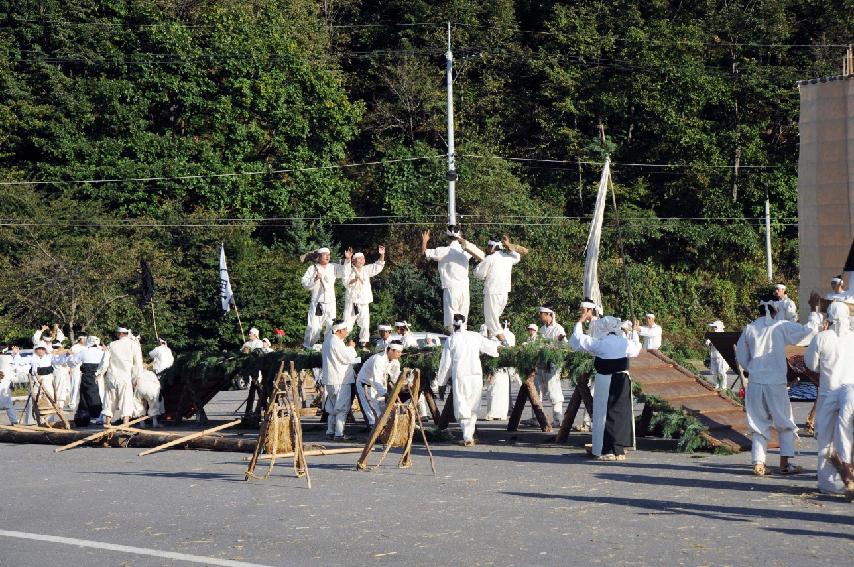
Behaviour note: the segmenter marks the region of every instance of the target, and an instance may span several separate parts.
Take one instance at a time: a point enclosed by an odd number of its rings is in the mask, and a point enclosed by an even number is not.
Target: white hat
[[[624,320],[621,325],[621,329],[626,330],[632,330],[633,326],[633,325],[632,321],[628,320]]]
[[[119,334],[123,334],[121,333],[128,334],[130,333],[130,330],[128,328],[122,327],[121,326],[116,329],[116,333]]]
[[[532,323],[526,327],[526,329],[531,330],[538,330],[538,328],[536,324]]]
[[[321,247],[314,252],[317,254],[331,254],[331,250],[327,247]]]
[[[253,327],[251,329],[250,327],[249,333],[250,337],[252,335],[258,336],[259,335],[259,331],[257,328]]]
[[[554,312],[550,307],[546,306],[541,306],[539,309],[539,313],[547,313],[554,314]]]
[[[399,351],[403,352],[403,347],[402,343],[398,342],[392,342],[387,345],[387,349]]]
[[[262,339],[262,343],[264,343],[268,345],[272,344],[271,343],[269,339],[270,338],[264,338]]]
[[[86,343],[88,347],[95,347],[100,345],[100,340],[97,336],[91,335],[86,338]]]
[[[384,324],[380,324],[377,329],[381,332],[386,331],[391,332],[394,328],[390,325]]]
[[[779,283],[775,285],[775,289],[781,290],[785,291],[787,289],[785,285],[781,283]]]
[[[404,321],[399,321],[395,322],[395,327],[404,327],[409,328],[409,325],[407,321],[403,320]]]
[[[353,254],[352,259],[361,258],[359,257],[363,258],[365,257],[364,253],[360,252],[357,252]]]
[[[342,330],[346,330],[347,328],[347,323],[342,321],[332,326],[333,333]]]
[[[607,334],[616,333],[621,330],[622,321],[618,318],[611,316],[605,316],[600,320]]]
[[[723,330],[725,327],[724,323],[720,320],[716,320],[713,322],[708,324],[708,326],[716,329]]]

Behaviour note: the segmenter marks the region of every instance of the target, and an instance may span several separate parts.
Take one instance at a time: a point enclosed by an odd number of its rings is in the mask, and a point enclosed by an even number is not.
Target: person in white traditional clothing
[[[492,357],[498,357],[498,343],[466,328],[466,318],[461,314],[455,314],[453,320],[453,332],[446,342],[437,378],[440,386],[444,386],[451,377],[452,383],[454,414],[461,427],[462,437],[461,445],[468,446],[475,445],[474,435],[476,427],[477,413],[481,403],[483,386],[483,376],[480,355],[485,354]]]
[[[304,348],[309,349],[320,339],[325,329],[330,328],[336,316],[337,307],[336,303],[335,280],[345,278],[345,273],[349,268],[353,252],[350,247],[344,252],[344,264],[330,264],[331,252],[329,248],[324,247],[315,251],[315,261],[306,271],[301,279],[302,286],[311,293],[307,317],[307,325],[304,335]]]
[[[648,312],[645,316],[645,324],[638,327],[637,331],[642,342],[643,350],[656,350],[660,349],[662,341],[662,330],[661,326],[657,324],[655,314]]]
[[[391,341],[393,327],[388,324],[380,324],[378,327],[379,338],[376,344],[376,352],[383,353],[385,352],[386,348]]]
[[[760,303],[760,317],[746,326],[736,345],[736,358],[740,366],[750,374],[746,390],[745,405],[748,425],[752,432],[752,458],[754,474],[761,476],[767,473],[766,464],[767,443],[770,438],[772,426],[777,430],[780,442],[780,474],[796,474],[802,470],[790,460],[794,458],[797,433],[787,389],[787,360],[785,350],[786,345],[796,344],[810,337],[817,332],[821,321],[818,313],[813,312],[807,325],[786,321],[776,321],[775,299],[765,298]],[[810,299],[810,305],[815,309],[820,298],[815,294]]]
[[[538,364],[535,376],[535,384],[541,400],[545,401],[546,392],[553,407],[554,422],[559,425],[562,421],[564,397],[561,383],[562,367],[551,362],[544,365]],[[542,324],[538,333],[542,340],[557,343],[566,343],[566,333],[563,326],[557,323],[555,313],[550,306],[540,306],[539,311],[539,316]]]
[[[347,325],[342,321],[335,321],[327,333],[322,346],[322,369],[323,383],[326,391],[325,410],[328,416],[326,437],[330,439],[339,440],[351,440],[343,434],[345,422],[351,406],[351,391],[354,381],[352,365],[360,362],[353,347],[345,344],[344,340],[348,334]]]
[[[527,338],[525,341],[526,343],[534,341],[538,339],[538,326],[534,323],[530,323],[526,328]]]
[[[450,227],[447,233],[450,240],[448,246],[429,249],[428,244],[430,237],[430,231],[424,231],[422,235],[422,253],[427,259],[437,261],[443,293],[443,323],[447,330],[453,330],[453,314],[462,314],[467,319],[470,305],[469,262],[472,257],[483,260],[484,254],[479,248],[463,239],[461,233],[454,227]]]
[[[831,280],[831,292],[825,295],[825,299],[832,301],[850,302],[854,299],[844,288],[844,283],[842,275],[836,275]]]
[[[419,346],[417,340],[411,332],[409,323],[405,320],[395,322],[396,333],[392,335],[392,339],[401,342],[405,348],[418,348]]]
[[[729,369],[729,365],[721,354],[708,338],[705,342],[709,349],[710,363],[710,373],[715,386],[716,391],[724,390],[728,389],[727,376]],[[724,331],[725,327],[723,321],[717,320],[707,325],[711,332],[719,333]]]
[[[4,355],[2,363],[0,361],[0,410],[4,410],[7,414],[8,419],[11,425],[18,425],[18,420],[11,394],[12,384],[15,374],[12,364],[11,364]]]
[[[488,421],[495,420],[503,420],[507,419],[509,408],[510,385],[512,381],[519,381],[518,374],[515,368],[509,367],[501,367],[495,371],[489,384],[485,387],[486,401],[486,414],[483,418]],[[491,338],[501,346],[512,347],[516,345],[516,339],[509,327],[509,321],[505,321],[502,330],[500,339],[496,336]]]
[[[56,403],[59,408],[65,408],[67,400],[71,397],[71,369],[74,364],[74,357],[71,352],[60,347],[55,347],[52,353],[54,395]]]
[[[630,358],[635,357],[641,352],[641,346],[634,335],[630,338],[624,336],[620,319],[608,315],[600,319],[605,335],[597,339],[585,334],[583,324],[592,320],[593,312],[592,308],[582,307],[580,316],[574,328],[570,343],[572,348],[590,353],[594,356],[595,380],[595,388],[593,393],[592,438],[592,455],[602,461],[625,460],[625,447],[633,446],[633,417],[631,397],[631,382],[628,372]]]
[[[68,406],[72,411],[76,411],[77,406],[79,402],[79,398],[81,375],[80,363],[77,356],[86,348],[87,335],[79,335],[74,345],[70,346],[71,357],[69,364],[71,375],[71,386]]]
[[[521,257],[518,252],[510,250],[504,251],[502,241],[495,237],[487,243],[486,256],[475,268],[474,276],[484,281],[483,296],[484,320],[489,333],[502,341],[503,328],[500,320],[508,301],[509,294],[512,284],[512,268],[521,261]]]
[[[360,370],[356,382],[357,392],[362,408],[367,412],[365,416],[371,428],[375,426],[377,419],[381,416],[385,409],[384,399],[387,394],[387,388],[390,380],[396,381],[397,376],[392,376],[392,368],[402,355],[404,347],[400,342],[393,341],[388,344],[385,352],[375,354],[368,359]]]
[[[105,354],[100,345],[100,340],[97,336],[89,335],[86,341],[86,347],[75,356],[81,371],[79,400],[74,418],[75,424],[79,427],[88,426],[92,420],[96,420],[96,425],[101,419],[101,414],[103,407],[103,385],[98,383],[97,375]]]
[[[351,332],[356,324],[359,328],[359,344],[365,349],[370,339],[370,305],[373,301],[371,279],[381,273],[385,265],[385,245],[378,246],[379,259],[374,263],[366,265],[365,255],[361,252],[353,254],[350,264],[345,264],[344,284],[345,290],[345,299],[343,319],[348,324],[348,328]]]
[[[120,326],[116,332],[118,338],[110,343],[102,361],[99,373],[105,376],[105,395],[102,413],[104,417],[103,423],[105,427],[111,424],[113,416],[117,411],[124,424],[129,422],[134,412],[134,403],[133,382],[138,379],[143,367],[141,349],[137,340],[131,338],[129,329]]]
[[[54,339],[50,332],[50,327],[44,323],[33,335],[32,342],[34,347],[43,346],[48,354],[52,353]]]
[[[273,352],[272,344],[270,340],[266,337],[262,339],[262,352],[266,354],[269,353]]]
[[[253,327],[248,331],[248,339],[244,343],[241,348],[241,352],[246,353],[252,352],[257,349],[263,349],[263,342],[260,338],[260,332],[257,328]]]
[[[854,386],[850,385],[846,385],[842,387],[843,392],[839,396],[841,400],[839,415],[837,422],[837,431],[836,435],[841,441],[842,448],[837,448],[837,453],[843,465],[846,475],[845,479],[847,491],[847,496],[850,502],[854,497],[854,459],[854,424]]]
[[[45,394],[54,399],[53,368],[53,361],[44,344],[40,344],[35,347],[31,360],[31,366],[30,373],[31,377],[30,392],[24,411],[24,423],[29,425],[34,423],[33,412],[33,404],[41,394]]]
[[[848,305],[843,302],[835,301],[828,306],[825,329],[813,338],[804,356],[804,362],[810,368],[819,373],[820,379],[817,398],[815,422],[816,441],[818,445],[817,460],[818,489],[824,493],[844,493],[846,488],[847,471],[838,472],[831,461],[834,451],[841,456],[851,453],[851,436],[847,435],[838,427],[840,412],[845,402],[846,386],[854,387],[854,332],[850,330]]]
[[[174,365],[174,356],[172,351],[169,347],[167,341],[162,338],[158,338],[158,346],[151,350],[148,354],[152,361],[152,371],[159,377],[163,371],[164,371]]]
[[[783,283],[777,283],[774,289],[774,307],[776,311],[775,320],[780,321],[798,322],[798,317],[797,308],[794,302],[786,294],[787,288]]]
[[[139,417],[145,415],[151,418],[153,427],[160,427],[157,417],[164,413],[164,409],[162,400],[160,396],[161,390],[161,384],[155,372],[148,370],[142,370],[138,378],[133,381],[134,395],[133,399],[134,403],[133,417]],[[142,422],[138,426],[143,427]]]

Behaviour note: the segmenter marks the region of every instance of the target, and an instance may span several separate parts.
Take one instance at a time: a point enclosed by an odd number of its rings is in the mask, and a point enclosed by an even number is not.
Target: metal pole
[[[771,247],[771,232],[770,209],[770,202],[767,197],[767,186],[766,189],[765,213],[766,251],[767,276],[770,284],[773,280],[772,254]]]
[[[447,154],[448,206],[448,222],[449,226],[456,226],[456,206],[455,185],[457,178],[457,173],[455,167],[454,117],[453,112],[453,58],[451,50],[451,23],[447,22],[447,34],[448,42],[446,56],[447,107],[447,143],[448,143]]]

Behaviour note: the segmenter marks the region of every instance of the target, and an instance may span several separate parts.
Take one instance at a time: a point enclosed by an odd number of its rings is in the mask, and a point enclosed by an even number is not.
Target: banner
[[[228,312],[232,303],[234,302],[234,296],[228,272],[225,253],[224,249],[224,245],[221,245],[220,262],[220,270],[221,306],[224,312]]]

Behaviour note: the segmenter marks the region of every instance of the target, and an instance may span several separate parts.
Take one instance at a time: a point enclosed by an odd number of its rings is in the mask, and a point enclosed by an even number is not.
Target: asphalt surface
[[[398,470],[395,450],[378,469],[363,473],[354,469],[357,454],[309,458],[312,488],[295,476],[289,462],[279,462],[268,480],[244,482],[245,454],[171,450],[141,458],[134,449],[79,448],[54,455],[52,446],[0,444],[0,469],[5,494],[0,507],[0,564],[4,567],[56,565],[112,565],[135,566],[243,564],[264,565],[519,565],[846,565],[854,552],[854,504],[815,492],[815,446],[812,438],[803,437],[799,461],[808,471],[795,477],[752,477],[749,453],[729,456],[644,450],[631,452],[626,462],[600,463],[587,459],[580,447],[587,437],[574,434],[571,447],[542,444],[546,435],[532,429],[513,435],[502,430],[504,423],[479,423],[481,445],[465,449],[449,443],[432,445],[439,476],[433,477],[423,446],[415,446],[413,468]],[[212,420],[226,420],[242,398],[241,392],[222,392],[207,409]],[[801,424],[811,404],[794,404]],[[43,536],[73,538],[67,541],[45,541]],[[132,550],[104,548],[106,544],[137,548]],[[320,438],[320,431],[307,434],[308,441]],[[651,441],[640,446],[663,446]]]

